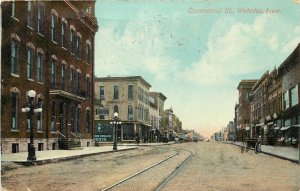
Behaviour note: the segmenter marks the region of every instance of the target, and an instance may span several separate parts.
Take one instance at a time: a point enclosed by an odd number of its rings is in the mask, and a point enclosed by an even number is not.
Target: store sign
[[[97,124],[96,122],[95,129],[94,138],[95,142],[112,142],[113,140],[113,130],[112,126],[108,123],[104,123],[98,122]]]

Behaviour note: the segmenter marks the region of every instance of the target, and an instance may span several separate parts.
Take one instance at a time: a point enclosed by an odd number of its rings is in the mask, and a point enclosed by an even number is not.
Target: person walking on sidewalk
[[[137,132],[135,136],[135,140],[138,146],[139,142],[140,144],[140,139],[138,134]]]

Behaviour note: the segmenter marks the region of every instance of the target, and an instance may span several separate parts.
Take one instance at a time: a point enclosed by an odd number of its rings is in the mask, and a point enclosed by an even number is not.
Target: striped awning
[[[285,126],[287,127],[282,127],[281,130],[286,130],[290,128],[291,127],[293,126]]]
[[[256,127],[260,126],[263,126],[264,124],[265,123],[260,123],[255,125]]]

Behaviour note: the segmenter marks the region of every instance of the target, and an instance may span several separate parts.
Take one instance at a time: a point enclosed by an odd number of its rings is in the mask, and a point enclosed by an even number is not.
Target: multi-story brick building
[[[110,123],[113,119],[113,114],[117,112],[122,123],[122,124],[118,126],[117,131],[118,141],[127,142],[135,141],[135,136],[137,135],[144,141],[148,141],[150,128],[151,127],[149,115],[149,90],[151,85],[140,76],[130,76],[128,77],[103,77],[95,79],[95,98],[97,99],[96,103],[98,103],[95,115],[95,141],[100,142],[113,142],[112,132],[113,133],[112,127]]]
[[[266,103],[266,84],[268,80],[269,72],[270,71],[266,71],[260,79],[256,81],[256,83],[252,86],[252,90],[250,98],[251,103],[251,108],[250,125],[251,133],[250,131],[251,136],[255,136],[258,134],[263,134],[264,129],[266,128],[265,125],[264,107]]]
[[[276,134],[278,134],[278,130],[282,125],[282,115],[281,117],[282,109],[282,76],[275,67],[272,72],[269,73],[267,82],[265,83],[266,95],[265,99],[266,99],[264,107],[264,111],[263,115],[265,119],[265,130],[267,131],[264,131],[265,135],[265,143],[270,144],[274,144],[276,140]]]
[[[300,136],[300,105],[299,101],[300,95],[300,43],[296,48],[280,66],[279,65],[278,72],[282,77],[282,111],[283,109],[282,115],[283,123],[281,129],[285,138],[285,143],[288,144],[295,145],[299,144]]]
[[[59,140],[63,137],[68,140],[72,138],[80,138],[81,146],[90,145],[93,139],[93,117],[91,113],[93,109],[94,55],[94,38],[98,28],[97,22],[94,11],[95,7],[95,1],[70,1],[66,0],[53,2],[49,1],[7,1],[1,3],[2,11],[2,40],[1,73],[2,77],[1,110],[1,152],[7,153],[12,152],[27,151],[30,128],[34,129],[34,143],[39,150],[59,148]],[[21,113],[21,109],[25,104],[28,98],[27,94],[30,89],[38,92],[34,102],[44,110],[33,117],[33,128],[29,125],[30,121],[26,113]]]
[[[251,109],[251,107],[249,97],[250,97],[252,93],[252,89],[253,85],[258,81],[256,80],[242,80],[239,84],[237,88],[239,92],[239,98],[238,100],[239,102],[237,106],[237,127],[241,129],[245,128],[245,127],[250,125]]]

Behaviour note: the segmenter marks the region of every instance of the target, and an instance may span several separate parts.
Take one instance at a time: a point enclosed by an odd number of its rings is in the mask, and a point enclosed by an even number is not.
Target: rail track
[[[184,152],[188,152],[188,156],[183,159],[173,170],[160,181],[158,182],[153,190],[158,191],[162,190],[168,183],[171,179],[175,177],[179,172],[188,162],[194,155],[194,152],[192,152],[188,150],[180,149],[176,149],[178,150],[174,150],[176,154],[173,154],[139,171],[115,183],[103,189],[99,189],[99,191],[106,191],[115,189],[120,188],[125,184],[130,181],[136,181],[133,179],[137,179],[142,176],[147,176],[144,174],[149,173],[155,169],[155,168],[159,168],[162,165],[167,164],[165,163],[171,159],[173,159],[181,153]]]

